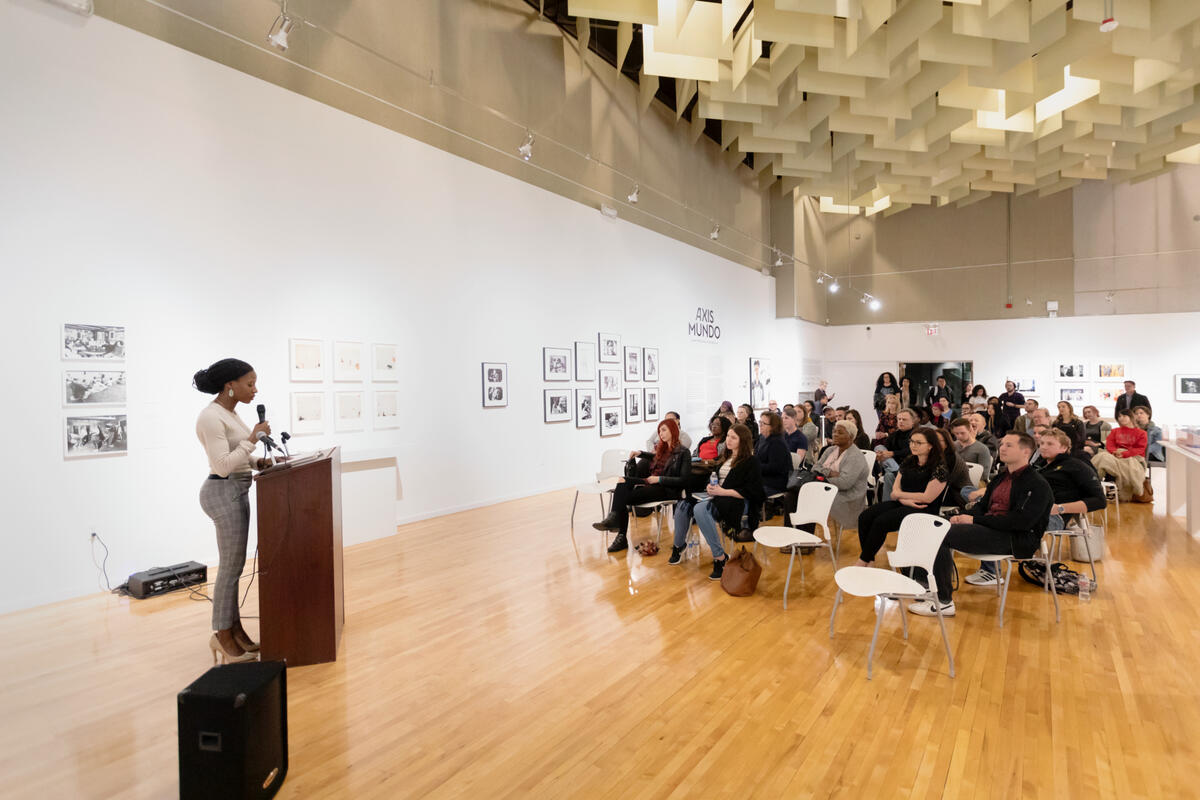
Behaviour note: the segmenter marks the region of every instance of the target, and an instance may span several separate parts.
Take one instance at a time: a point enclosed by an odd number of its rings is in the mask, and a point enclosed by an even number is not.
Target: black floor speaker
[[[282,661],[231,664],[211,669],[178,694],[179,775],[181,800],[254,800],[274,797],[288,771],[286,667]]]

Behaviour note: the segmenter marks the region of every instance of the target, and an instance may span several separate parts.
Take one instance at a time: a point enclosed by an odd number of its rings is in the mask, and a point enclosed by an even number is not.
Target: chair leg
[[[1097,584],[1098,586],[1094,561],[1094,557],[1090,549],[1089,537],[1085,531],[1083,538],[1085,544],[1085,548],[1090,566],[1092,575],[1092,591],[1095,591]]]
[[[1008,591],[1011,584],[1012,559],[1006,559],[1006,573],[1001,594],[1001,600],[998,613],[999,619],[999,627],[1002,628],[1004,621],[1004,613]],[[998,563],[997,565],[997,575],[999,574]]]
[[[906,641],[908,639],[907,616],[905,607],[904,607],[902,598],[896,598],[902,622],[903,637]]]
[[[873,635],[868,654],[868,676],[869,681],[872,677],[872,669],[873,657],[886,601],[877,595],[875,599],[876,609],[876,620]]]
[[[1046,581],[1047,587],[1051,592],[1055,608],[1056,623],[1061,621],[1059,605],[1057,598],[1056,584],[1052,579],[1052,574],[1051,565],[1048,556],[1045,563],[1046,569]]]
[[[837,563],[836,558],[834,552],[834,548],[827,542],[825,546],[830,556],[831,560],[831,566],[836,574],[837,568]]]
[[[837,611],[842,599],[842,590],[839,588],[835,596],[835,601],[831,613],[829,631],[830,638],[834,638],[834,630],[836,615]]]
[[[783,600],[783,607],[786,611],[787,607],[788,592],[790,585],[790,579],[793,565],[796,555],[796,548],[793,547],[789,560],[786,580],[785,581],[785,590]],[[803,575],[803,561],[801,561],[802,573]]]
[[[955,672],[954,661],[951,648],[949,644],[948,637],[944,622],[944,617],[941,611],[940,604],[935,597],[934,601],[940,628],[949,663],[949,673],[952,678],[955,677]]]
[[[570,519],[571,524],[573,527],[573,523],[577,504],[579,495],[579,491],[577,490],[574,497]]]

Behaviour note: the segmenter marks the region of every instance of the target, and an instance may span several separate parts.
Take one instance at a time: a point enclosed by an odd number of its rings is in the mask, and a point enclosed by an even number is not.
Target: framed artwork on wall
[[[128,449],[127,417],[124,413],[114,415],[82,416],[67,416],[64,423],[64,454],[66,458],[77,458],[110,455],[125,455]]]
[[[360,391],[334,392],[335,416],[335,431],[341,432],[360,431],[364,429],[364,393]]]
[[[1178,401],[1189,402],[1200,402],[1200,372],[1185,374],[1175,374],[1175,399]]]
[[[659,378],[659,352],[658,348],[647,348],[643,348],[643,379],[648,382],[656,382]]]
[[[659,387],[649,387],[644,390],[643,413],[643,419],[646,421],[655,421],[659,419]]]
[[[628,424],[637,423],[642,421],[641,409],[643,398],[643,390],[639,388],[629,388],[627,387],[625,391],[625,422]]]
[[[320,382],[324,379],[323,344],[322,340],[300,339],[289,339],[290,361],[290,380],[296,382]]]
[[[1056,402],[1065,401],[1071,403],[1075,410],[1075,415],[1081,415],[1082,411],[1082,404],[1087,403],[1087,387],[1075,385],[1077,386],[1059,386]]]
[[[1055,365],[1056,373],[1059,379],[1087,380],[1089,377],[1086,362],[1080,361],[1070,361],[1072,362],[1059,363]]]
[[[1095,394],[1097,404],[1104,405],[1112,403],[1115,404],[1117,397],[1123,393],[1122,389],[1116,386],[1111,387],[1097,386]],[[1107,416],[1108,413],[1106,409],[1101,411],[1102,416]]]
[[[398,347],[394,344],[377,344],[372,344],[372,381],[379,382],[398,382]]]
[[[62,360],[90,360],[123,361],[126,356],[126,331],[124,326],[99,325],[76,323],[66,323],[62,326],[61,345]]]
[[[352,342],[333,342],[333,381],[338,382],[361,382],[363,378],[363,366],[362,361],[363,347],[362,343]]]
[[[575,365],[575,380],[589,382],[596,380],[595,346],[589,342],[576,341],[574,345]]]
[[[1016,376],[1008,375],[1005,380],[1015,382],[1018,391],[1025,395],[1032,394],[1036,394],[1038,391],[1036,378],[1028,375],[1022,376]]]
[[[621,360],[621,337],[615,334],[598,333],[598,361],[602,364],[620,364]]]
[[[127,402],[126,383],[126,372],[122,370],[66,370],[63,374],[63,406],[87,405],[91,406],[112,405],[120,405]]]
[[[376,430],[393,429],[401,427],[398,413],[399,407],[399,391],[376,391],[374,395],[375,402],[374,407],[374,423],[372,427]]]
[[[567,381],[571,380],[570,363],[571,351],[567,348],[561,348],[543,347],[544,381]]]
[[[625,347],[625,379],[627,382],[640,381],[642,355],[641,348],[637,347]]]
[[[773,379],[770,359],[755,357],[750,357],[749,362],[749,376],[750,404],[755,410],[767,408],[770,400],[774,399],[773,390]]]
[[[325,393],[318,391],[311,392],[292,392],[291,397],[291,404],[292,420],[291,431],[292,435],[317,434],[324,434],[324,407]]]
[[[1126,364],[1121,360],[1107,360],[1101,359],[1096,362],[1096,380],[1103,381],[1112,381],[1123,382],[1127,376]]]
[[[620,405],[601,406],[599,410],[600,420],[600,436],[604,437],[621,435],[623,429],[622,427],[621,414],[622,410]]]
[[[620,387],[620,378],[621,372],[617,369],[599,369],[599,398],[603,400],[618,400],[621,398]]]
[[[508,405],[507,382],[507,363],[501,362],[482,362],[482,395],[483,407],[503,407]]]
[[[595,427],[596,423],[596,411],[597,405],[596,392],[593,388],[575,390],[575,423],[577,428]]]
[[[570,421],[572,413],[571,409],[572,401],[572,390],[566,388],[544,389],[544,422],[550,423]]]

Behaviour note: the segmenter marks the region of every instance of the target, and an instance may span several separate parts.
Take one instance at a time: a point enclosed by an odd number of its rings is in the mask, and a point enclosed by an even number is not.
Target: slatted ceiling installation
[[[679,119],[686,116],[693,141],[704,131],[730,152],[729,163],[754,168],[761,184],[825,199],[821,207],[849,213],[895,213],[914,204],[968,205],[995,192],[1053,194],[1088,180],[1140,181],[1176,164],[1200,162],[1200,0],[1113,0],[1118,29],[1105,34],[1098,27],[1106,15],[1105,0],[657,0],[566,0],[566,14],[617,23],[616,62],[629,70],[640,38],[640,79],[654,83],[642,96],[663,98],[660,81],[675,82],[668,100]]]

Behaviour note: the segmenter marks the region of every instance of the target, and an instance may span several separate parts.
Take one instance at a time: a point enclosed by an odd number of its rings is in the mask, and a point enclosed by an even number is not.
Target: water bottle
[[[717,472],[715,470],[710,474],[709,485],[714,486],[718,485],[719,481]]]
[[[1088,576],[1084,575],[1080,575],[1078,582],[1078,587],[1079,597],[1081,602],[1086,602],[1090,601],[1091,587],[1091,582]]]

